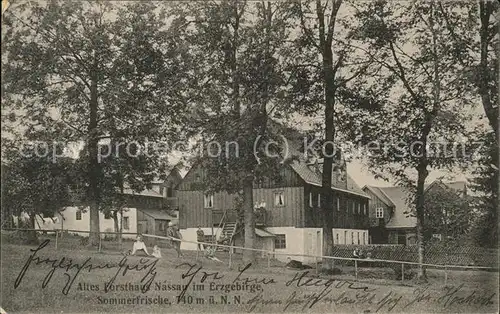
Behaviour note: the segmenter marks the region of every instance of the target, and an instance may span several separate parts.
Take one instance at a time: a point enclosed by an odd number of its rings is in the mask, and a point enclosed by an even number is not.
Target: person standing
[[[204,231],[200,228],[202,227],[198,226],[197,235],[197,242],[204,242]],[[202,243],[198,243],[197,247],[199,251],[203,251],[204,249],[204,247]]]
[[[168,222],[168,225],[165,231],[165,235],[168,239],[167,243],[169,248],[175,248],[175,241],[173,240],[174,236],[173,224],[172,222]]]
[[[182,236],[179,230],[177,225],[174,224],[172,228],[173,232],[173,233],[172,237],[178,240],[174,240],[174,247],[177,252],[178,256],[179,257],[183,257],[183,255],[180,249]]]

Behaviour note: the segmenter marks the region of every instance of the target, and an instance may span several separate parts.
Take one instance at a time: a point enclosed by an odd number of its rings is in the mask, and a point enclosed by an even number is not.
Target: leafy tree
[[[433,234],[441,234],[445,240],[449,238],[454,239],[460,239],[469,234],[472,221],[474,216],[472,210],[471,201],[472,203],[472,197],[465,195],[459,195],[458,192],[450,188],[443,184],[440,184],[426,191],[425,197],[424,214],[426,223],[424,227],[424,236],[428,241]]]
[[[52,217],[55,212],[71,203],[72,197],[69,188],[75,180],[75,173],[74,160],[67,157],[61,157],[57,163],[53,162],[53,152],[60,154],[64,147],[46,147],[38,142],[31,145],[24,145],[22,148],[10,145],[4,149],[2,161],[2,221],[10,220],[11,215],[20,216],[22,212],[28,214],[30,219],[29,228],[35,228],[35,219],[37,215],[44,217]],[[37,243],[37,234],[34,230],[29,233],[29,242]]]
[[[125,183],[140,191],[150,182],[156,172],[162,173],[167,159],[157,152],[144,155],[148,160],[124,157],[110,159],[103,165],[103,140],[124,144],[128,155],[130,150],[144,151],[148,142],[161,142],[170,144],[183,134],[179,127],[184,116],[184,109],[179,89],[184,79],[182,56],[186,51],[174,41],[165,24],[165,8],[157,8],[154,3],[132,4],[115,4],[105,1],[49,1],[38,3],[27,3],[12,7],[5,13],[2,43],[6,55],[2,60],[5,106],[25,115],[14,119],[20,122],[27,128],[46,128],[53,124],[60,124],[62,140],[86,143],[80,157],[86,189],[86,201],[90,207],[90,244],[96,245],[99,234],[99,210],[110,201],[106,199]],[[121,180],[117,180],[112,174],[123,171]],[[164,144],[163,151],[167,152],[172,148]]]
[[[473,226],[473,235],[476,244],[487,247],[497,247],[498,243],[498,203],[499,174],[497,166],[499,161],[499,151],[494,137],[495,133],[490,130],[484,130],[473,133],[479,138],[481,138],[485,141],[478,152],[478,156],[472,174],[474,178],[470,187],[477,195],[474,199],[473,207],[478,211]]]
[[[317,154],[323,158],[322,173],[322,184],[321,213],[323,224],[323,254],[327,256],[332,255],[333,245],[333,230],[334,225],[333,208],[335,193],[331,188],[332,184],[332,173],[342,168],[343,162],[337,143],[340,105],[344,101],[350,101],[355,95],[358,106],[362,105],[360,100],[364,98],[350,83],[362,74],[368,75],[371,70],[371,59],[365,55],[359,57],[353,54],[353,50],[348,44],[350,40],[349,30],[351,26],[348,17],[349,7],[340,0],[316,1],[296,1],[291,4],[289,11],[296,21],[294,27],[298,30],[297,35],[293,40],[294,45],[291,51],[296,61],[290,66],[293,70],[290,81],[291,89],[288,95],[293,107],[297,112],[312,116],[320,116],[323,120],[321,124],[319,134],[323,134],[323,140],[319,142]],[[324,267],[329,269],[331,260],[323,260]]]
[[[449,31],[445,26],[443,10],[452,11],[454,4],[442,4],[443,11],[436,2],[389,3],[385,1],[376,1],[365,6],[359,7],[355,16],[360,19],[360,26],[354,36],[361,41],[356,46],[358,51],[370,55],[384,69],[368,83],[369,90],[390,90],[380,94],[384,104],[381,110],[362,113],[356,110],[350,111],[351,116],[355,116],[364,127],[359,129],[351,128],[352,136],[368,146],[369,165],[378,176],[394,178],[398,184],[409,188],[413,193],[412,212],[407,214],[416,215],[419,263],[424,263],[425,196],[424,185],[430,169],[450,168],[460,161],[465,161],[458,150],[453,148],[459,134],[466,134],[464,124],[470,118],[463,109],[472,102],[471,91],[468,85],[464,67],[458,62],[451,43],[443,38],[450,36]],[[425,271],[423,265],[419,269],[419,279],[425,281]]]
[[[480,212],[476,230],[476,239],[482,245],[497,245],[498,201],[499,187],[498,182],[499,156],[498,145],[499,128],[498,117],[498,55],[499,51],[498,20],[498,3],[491,1],[482,1],[457,3],[458,10],[447,10],[443,3],[438,3],[438,7],[443,15],[446,28],[449,30],[451,44],[457,60],[464,68],[468,76],[469,81],[476,90],[478,98],[482,105],[487,122],[491,129],[487,130],[482,129],[472,130],[470,138],[484,139],[482,147],[479,151],[479,159],[471,167],[474,176],[471,187],[475,191],[480,195],[475,206]]]
[[[267,157],[263,150],[279,131],[268,126],[273,113],[278,112],[282,105],[282,99],[280,91],[284,89],[286,75],[282,71],[280,59],[287,34],[283,4],[267,2],[222,1],[217,3],[206,3],[184,4],[179,6],[177,17],[172,24],[179,26],[178,33],[190,48],[190,58],[196,67],[193,71],[189,93],[192,102],[198,104],[192,114],[197,118],[191,122],[202,137],[200,144],[204,153],[197,161],[204,166],[206,173],[204,185],[207,191],[224,191],[237,196],[237,207],[243,216],[245,247],[253,248],[255,239],[255,222],[253,192],[253,186],[265,177],[271,177],[278,172],[279,160]],[[245,250],[244,260],[251,261],[255,258],[253,251]],[[211,147],[210,142],[220,144]]]
[[[479,159],[473,170],[474,177],[472,187],[480,196],[476,205],[480,213],[476,228],[476,239],[480,245],[497,246],[498,237],[499,171],[500,167],[499,160],[498,81],[499,66],[498,59],[499,48],[498,23],[498,3],[491,1],[478,1],[478,3],[469,3],[466,9],[468,13],[465,19],[460,17],[456,11],[449,12],[446,16],[446,24],[452,35],[451,39],[458,54],[458,61],[465,66],[469,67],[470,81],[476,89],[481,101],[488,124],[492,128],[488,131],[484,130],[475,130],[473,136],[484,139],[482,148],[479,152]],[[471,26],[464,29],[463,24]]]

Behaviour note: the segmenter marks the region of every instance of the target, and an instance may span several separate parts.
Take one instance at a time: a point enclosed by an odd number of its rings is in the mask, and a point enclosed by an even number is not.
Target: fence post
[[[404,282],[404,263],[401,263],[401,272],[402,274],[401,281]]]
[[[316,255],[315,258],[315,264],[316,268],[315,266],[316,271],[316,275],[320,274],[319,273],[318,266],[319,268],[318,264],[318,260]]]
[[[357,260],[355,260],[355,275],[356,281],[358,278],[358,271]]]
[[[232,246],[229,250],[229,269],[232,269],[232,253],[233,249]]]
[[[58,245],[58,232],[56,229],[55,234],[55,248],[57,251]]]
[[[101,244],[102,240],[101,239],[101,235],[99,231],[99,243],[98,252],[101,252]]]
[[[269,252],[267,252],[267,257],[268,265],[268,269],[270,269],[271,265],[270,260],[270,256],[271,256]]]
[[[446,265],[444,269],[445,273],[445,287],[447,284],[447,269]]]

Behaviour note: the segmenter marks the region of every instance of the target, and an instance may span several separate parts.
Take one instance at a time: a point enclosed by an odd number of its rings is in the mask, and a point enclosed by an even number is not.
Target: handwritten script
[[[157,267],[158,259],[141,258],[137,260],[130,260],[124,255],[117,263],[93,263],[91,256],[80,262],[66,256],[42,256],[42,252],[49,254],[45,249],[51,240],[45,240],[36,248],[30,250],[30,254],[21,269],[14,283],[15,290],[25,281],[26,273],[37,271],[37,278],[42,278],[42,288],[47,287],[56,273],[62,273],[64,279],[62,293],[67,296],[77,279],[83,274],[101,270],[111,278],[105,278],[104,292],[117,291],[116,280],[131,273],[139,273],[142,277],[136,290],[145,293],[151,290],[158,291],[175,291],[178,304],[191,300],[189,294],[193,291],[199,291],[197,286],[206,287],[212,294],[208,298],[208,304],[217,304],[215,298],[219,296],[227,299],[228,293],[237,293],[237,300],[243,295],[243,304],[248,312],[261,311],[271,308],[277,308],[283,311],[304,311],[323,304],[328,310],[333,306],[352,308],[366,312],[399,312],[417,308],[423,304],[438,310],[452,311],[458,307],[466,307],[476,309],[494,304],[497,297],[497,292],[468,289],[463,285],[440,287],[433,286],[403,287],[368,285],[358,282],[335,278],[321,278],[307,271],[298,271],[289,276],[269,276],[256,269],[252,270],[251,263],[227,273],[205,269],[200,264],[184,262],[175,266],[178,276],[174,285],[167,280],[155,280],[158,273]],[[83,290],[103,291],[96,286],[83,284]],[[38,265],[49,269],[39,277],[40,269],[33,269]],[[172,271],[172,266],[164,270],[167,274]],[[202,304],[205,299],[195,299]],[[166,300],[163,304],[171,304]]]
[[[68,294],[77,278],[84,270],[88,272],[105,269],[116,269],[116,271],[109,281],[105,282],[104,291],[107,292],[116,280],[118,276],[125,276],[129,271],[142,272],[146,273],[141,280],[143,294],[149,290],[157,274],[156,267],[158,260],[140,259],[138,263],[130,263],[125,255],[118,263],[112,264],[107,263],[101,264],[93,264],[91,256],[81,263],[75,262],[72,258],[64,257],[57,258],[49,257],[41,257],[37,254],[50,243],[49,238],[40,244],[36,249],[30,249],[31,253],[17,277],[14,284],[14,288],[18,288],[22,282],[31,265],[49,265],[50,269],[42,281],[42,288],[45,288],[51,281],[55,272],[59,270],[63,271],[66,281],[62,291],[64,295]]]

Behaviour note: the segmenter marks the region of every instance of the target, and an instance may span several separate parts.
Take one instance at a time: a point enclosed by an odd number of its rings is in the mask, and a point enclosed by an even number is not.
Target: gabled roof
[[[180,182],[182,179],[183,178],[177,166],[174,166],[170,171],[167,176],[165,180],[161,180],[157,179],[152,182],[154,184],[162,184],[170,178],[173,178]]]
[[[390,207],[394,207],[395,205],[387,196],[384,192],[380,190],[380,187],[366,185],[362,190],[367,189],[377,196],[383,203]]]
[[[305,161],[299,160],[293,160],[290,165],[291,167],[306,183],[317,186],[322,186],[322,181],[321,174],[318,172],[313,170]],[[332,175],[332,189],[349,193],[358,195],[366,198],[370,198],[355,182],[347,173],[345,181],[340,180],[338,175],[334,172]]]
[[[393,214],[393,215],[386,225],[386,228],[411,228],[415,227],[417,222],[416,217],[410,214],[411,210],[408,202],[410,195],[409,191],[407,189],[400,187],[379,187],[380,191],[393,203],[395,208]]]
[[[450,189],[457,191],[465,191],[468,184],[464,181],[463,181],[444,182],[440,180],[436,180],[431,183],[432,184],[427,184],[424,187],[426,192],[427,191],[431,188],[439,184]]]
[[[387,205],[394,207],[393,215],[386,225],[387,229],[396,228],[412,228],[416,226],[417,218],[410,214],[411,209],[408,202],[410,195],[411,195],[408,189],[401,187],[387,187],[365,186],[368,189],[378,197],[383,202]],[[435,181],[424,186],[426,192],[434,186],[441,184],[446,187],[459,191],[463,191],[466,187],[466,182],[460,181],[445,183],[439,180],[435,180]]]
[[[461,191],[465,191],[465,190],[467,187],[467,183],[464,181],[456,181],[452,182],[444,183],[446,186],[454,190]]]
[[[267,129],[273,132],[281,134],[286,142],[286,154],[280,157],[291,160],[290,165],[292,169],[296,172],[298,176],[308,184],[318,186],[322,186],[322,181],[321,172],[314,169],[304,158],[305,153],[301,152],[300,146],[304,144],[304,139],[305,135],[301,132],[292,128],[286,127],[280,123],[272,119],[268,119]],[[357,195],[368,199],[371,197],[365,193],[348,174],[345,166],[345,180],[340,180],[336,172],[332,172],[332,189]],[[197,160],[191,167],[184,178],[188,177],[189,173],[200,163]]]

